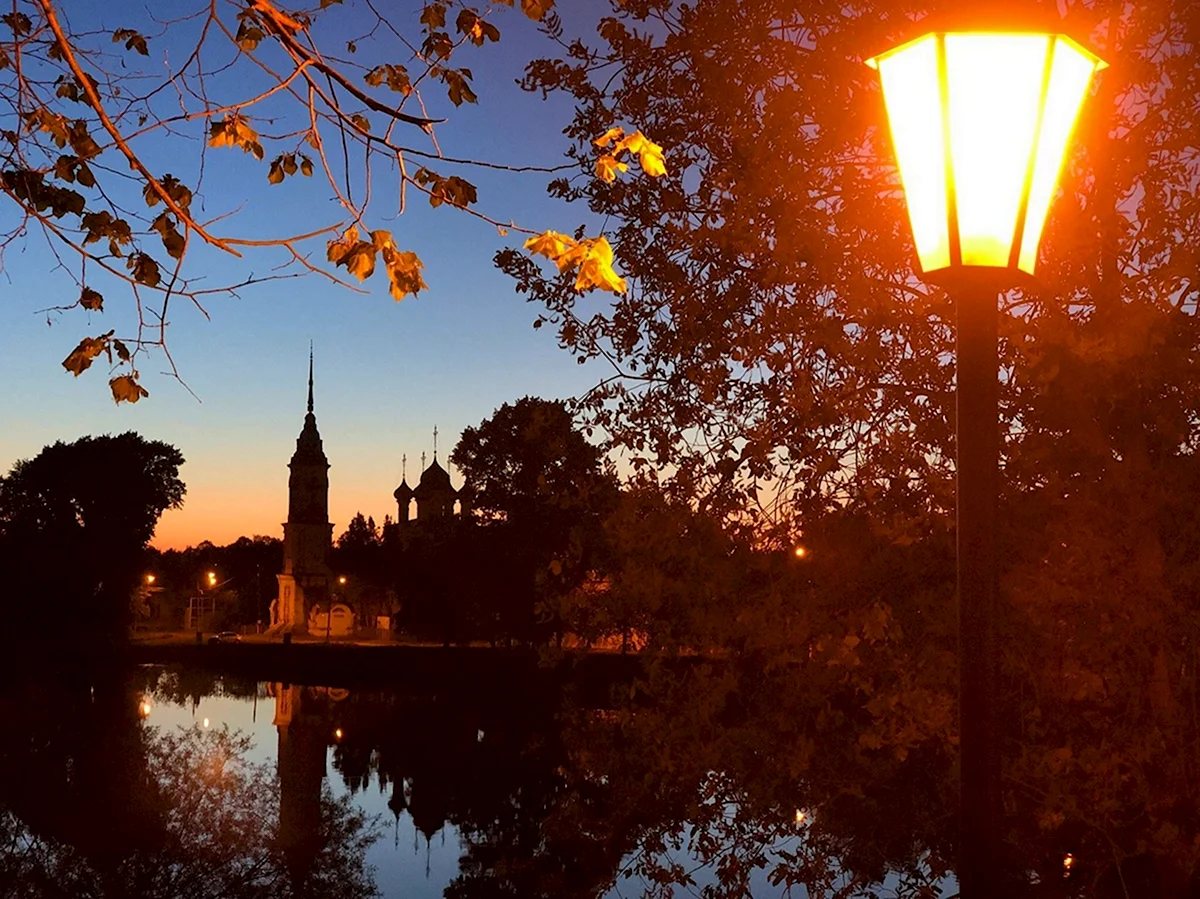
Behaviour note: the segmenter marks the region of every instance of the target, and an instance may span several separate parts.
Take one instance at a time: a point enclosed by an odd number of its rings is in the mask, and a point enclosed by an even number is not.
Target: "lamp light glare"
[[[1067,143],[1094,74],[1105,63],[1063,34],[956,32],[932,33],[867,61],[880,72],[887,115],[920,265],[926,273],[959,266],[1016,268],[1033,275],[1040,238],[1066,155]]]

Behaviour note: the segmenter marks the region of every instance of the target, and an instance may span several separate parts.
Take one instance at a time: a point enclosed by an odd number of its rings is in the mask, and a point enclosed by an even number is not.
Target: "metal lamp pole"
[[[959,632],[960,760],[960,859],[958,875],[963,896],[975,899],[1006,894],[997,875],[1002,871],[1000,822],[1002,817],[997,699],[998,660],[994,624],[996,605],[996,518],[999,450],[997,292],[988,284],[963,284],[952,293],[957,306],[956,354],[957,358],[956,414],[957,464],[957,581]]]

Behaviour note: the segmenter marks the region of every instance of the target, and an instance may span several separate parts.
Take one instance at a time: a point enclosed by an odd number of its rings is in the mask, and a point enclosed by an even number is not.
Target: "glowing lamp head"
[[[950,31],[931,33],[866,61],[879,71],[886,110],[920,264],[926,276],[971,267],[1033,273],[1044,224],[1066,156],[1069,139],[1093,76],[1106,63],[1063,34],[1020,31]]]

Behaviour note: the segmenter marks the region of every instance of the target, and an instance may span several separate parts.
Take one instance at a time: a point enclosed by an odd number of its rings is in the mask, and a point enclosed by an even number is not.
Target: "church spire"
[[[438,429],[435,424],[433,431],[433,458],[436,463],[438,450],[437,447],[438,433]]]
[[[310,340],[310,366],[308,382],[307,412],[312,414],[314,410],[313,395],[313,344]]]

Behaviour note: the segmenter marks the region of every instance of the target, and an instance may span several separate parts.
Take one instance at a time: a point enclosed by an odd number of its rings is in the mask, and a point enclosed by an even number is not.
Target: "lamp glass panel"
[[[964,33],[945,36],[951,154],[963,265],[1007,267],[1035,134],[1050,37],[1045,35]]]
[[[937,59],[937,43],[934,35],[928,35],[876,60],[880,74],[887,114],[917,252],[923,270],[930,271],[948,267],[950,262],[944,146]]]
[[[1065,161],[1067,144],[1086,95],[1097,64],[1096,57],[1062,37],[1056,39],[1043,121],[1037,148],[1026,219],[1018,263],[1019,268],[1032,275],[1036,264],[1039,242],[1059,177]]]

